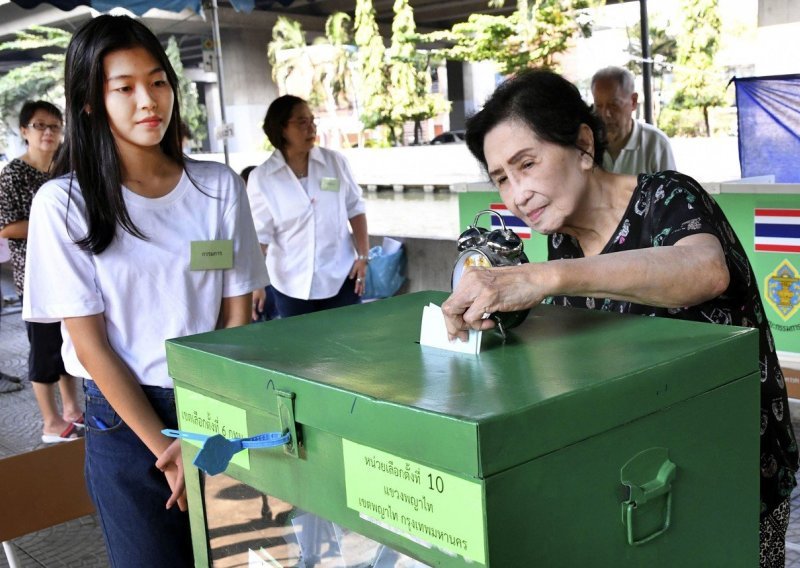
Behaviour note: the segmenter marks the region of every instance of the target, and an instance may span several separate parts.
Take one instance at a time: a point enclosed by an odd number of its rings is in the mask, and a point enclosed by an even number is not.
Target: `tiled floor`
[[[96,517],[90,516],[16,539],[12,544],[22,568],[91,567],[104,567],[108,563]],[[26,389],[13,393],[0,395],[0,458],[28,451],[40,446],[41,421],[30,386],[26,385]],[[26,375],[28,346],[24,326],[20,318],[18,306],[5,306],[0,316],[0,371],[21,376]],[[796,489],[792,497],[792,517],[787,535],[787,567],[800,568],[800,489]],[[0,283],[3,296],[11,295],[13,289],[6,265],[2,265],[0,272]],[[791,406],[796,430],[800,438],[800,403],[793,402]],[[0,568],[9,567],[4,554],[0,553]]]

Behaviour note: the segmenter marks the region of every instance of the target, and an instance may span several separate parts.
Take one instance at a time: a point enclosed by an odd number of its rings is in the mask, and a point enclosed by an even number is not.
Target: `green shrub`
[[[658,127],[670,137],[695,137],[704,136],[705,132],[705,127],[702,112],[700,108],[695,108],[678,110],[664,107],[658,117]]]

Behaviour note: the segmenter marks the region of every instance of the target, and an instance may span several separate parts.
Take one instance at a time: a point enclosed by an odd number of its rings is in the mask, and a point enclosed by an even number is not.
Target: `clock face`
[[[474,250],[466,250],[458,258],[454,267],[452,278],[452,288],[455,289],[466,267],[481,267],[490,268],[492,264],[484,253]]]

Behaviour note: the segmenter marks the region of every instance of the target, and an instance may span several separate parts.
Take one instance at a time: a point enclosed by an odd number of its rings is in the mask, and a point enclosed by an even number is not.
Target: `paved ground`
[[[89,516],[17,539],[12,544],[23,568],[65,568],[102,567],[108,565],[96,516]],[[0,394],[0,458],[24,452],[40,447],[41,420],[29,384],[23,390],[8,394]],[[20,376],[26,376],[28,344],[18,305],[12,304],[4,307],[0,316],[0,371]],[[796,490],[792,499],[793,514],[787,537],[787,567],[800,568],[800,490]],[[6,264],[0,267],[0,289],[4,297],[13,296],[13,289]],[[800,434],[800,404],[792,403],[796,431]],[[8,568],[4,553],[0,554],[0,568]]]
[[[102,541],[102,536],[95,516],[89,516],[16,539],[12,544],[22,568],[63,568],[104,567],[109,565]],[[25,388],[14,393],[0,394],[0,458],[35,449],[42,446],[40,438],[42,426],[41,419],[30,385],[25,383]],[[24,326],[20,316],[18,304],[5,305],[0,315],[0,371],[22,377],[26,377],[28,344]],[[8,272],[8,267],[5,263],[0,271],[0,288],[3,297],[15,296],[12,281]],[[5,555],[0,552],[0,568],[8,567]]]

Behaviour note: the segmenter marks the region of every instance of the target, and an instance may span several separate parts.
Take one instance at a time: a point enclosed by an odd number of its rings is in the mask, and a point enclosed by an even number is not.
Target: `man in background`
[[[604,157],[603,166],[607,171],[628,174],[651,173],[666,170],[675,170],[676,166],[668,137],[655,126],[635,120],[632,116],[638,105],[638,95],[635,91],[633,73],[623,68],[610,66],[596,72],[592,79],[591,88],[595,110],[605,125],[607,136],[607,147]]]

